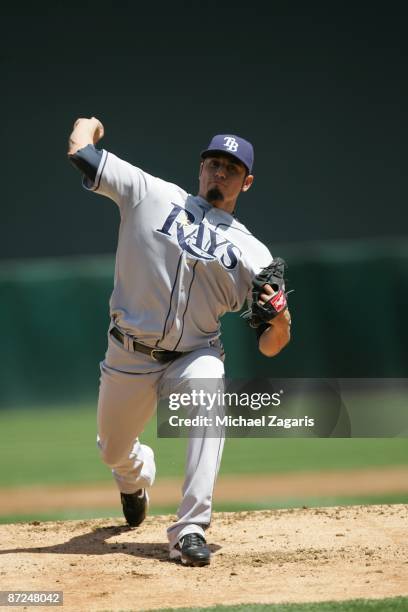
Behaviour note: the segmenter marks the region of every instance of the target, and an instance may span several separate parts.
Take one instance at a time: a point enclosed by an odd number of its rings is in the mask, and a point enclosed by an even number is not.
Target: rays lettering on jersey
[[[185,209],[171,202],[173,208],[162,226],[155,231],[168,236],[175,236],[180,247],[189,254],[198,259],[210,261],[217,259],[227,269],[231,269],[235,268],[238,262],[241,252],[239,248],[207,225],[202,222],[195,226],[196,220],[192,212]]]

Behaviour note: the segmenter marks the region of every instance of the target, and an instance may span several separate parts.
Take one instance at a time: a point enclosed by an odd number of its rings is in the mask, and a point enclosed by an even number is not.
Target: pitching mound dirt
[[[381,598],[408,594],[408,505],[386,505],[304,509],[215,514],[208,536],[213,554],[211,566],[202,568],[186,568],[169,561],[164,529],[174,517],[149,517],[139,529],[129,530],[118,520],[72,521],[6,525],[0,526],[0,590],[64,590],[64,611],[113,610],[143,610],[164,607],[198,606],[220,603],[268,603],[336,600],[356,598]]]

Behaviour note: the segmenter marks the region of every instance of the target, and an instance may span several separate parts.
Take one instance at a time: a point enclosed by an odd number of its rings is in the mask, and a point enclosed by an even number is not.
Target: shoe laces
[[[200,547],[204,545],[205,541],[204,537],[197,533],[190,533],[183,537],[182,542],[182,546],[186,545],[189,547]]]

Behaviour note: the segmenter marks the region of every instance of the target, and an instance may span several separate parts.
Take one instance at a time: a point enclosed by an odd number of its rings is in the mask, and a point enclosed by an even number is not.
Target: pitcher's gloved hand
[[[248,322],[251,327],[256,328],[262,324],[269,323],[281,312],[287,308],[287,294],[285,291],[285,280],[284,276],[286,267],[286,263],[283,259],[278,257],[272,261],[270,265],[265,268],[257,275],[253,281],[252,300],[251,308],[241,315]]]

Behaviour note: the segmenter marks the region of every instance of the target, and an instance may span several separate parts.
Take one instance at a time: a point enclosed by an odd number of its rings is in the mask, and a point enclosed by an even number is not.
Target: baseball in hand
[[[77,128],[82,132],[85,128],[86,133],[90,133],[92,137],[94,146],[104,135],[104,127],[101,121],[95,117],[89,118],[79,118],[75,121],[74,126],[74,132]]]

